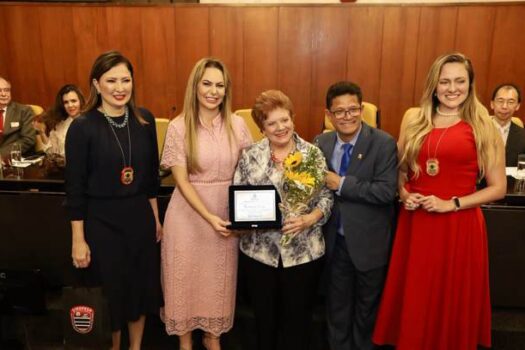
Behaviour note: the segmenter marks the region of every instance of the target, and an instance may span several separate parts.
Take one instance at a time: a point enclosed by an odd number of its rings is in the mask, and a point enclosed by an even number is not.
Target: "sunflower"
[[[288,169],[292,169],[297,167],[297,166],[301,164],[302,160],[302,153],[298,151],[294,152],[295,153],[290,154],[285,158],[284,163],[284,167]]]
[[[292,181],[297,182],[302,184],[306,186],[314,186],[315,182],[315,178],[313,176],[306,172],[299,172],[287,171],[285,175],[288,180]]]

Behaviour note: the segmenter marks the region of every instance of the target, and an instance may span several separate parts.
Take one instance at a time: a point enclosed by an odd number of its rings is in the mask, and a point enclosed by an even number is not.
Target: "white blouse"
[[[50,154],[58,154],[65,157],[65,140],[68,128],[73,120],[73,118],[69,117],[67,119],[62,121],[56,125],[54,130],[51,131],[47,143],[43,145],[45,153],[49,155]]]

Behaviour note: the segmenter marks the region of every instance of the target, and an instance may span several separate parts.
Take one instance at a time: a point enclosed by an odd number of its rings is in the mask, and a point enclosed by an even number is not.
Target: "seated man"
[[[515,167],[517,164],[517,158],[518,154],[525,153],[525,130],[511,121],[515,113],[519,109],[521,100],[521,93],[519,88],[515,85],[511,83],[506,83],[498,86],[493,93],[491,103],[491,107],[494,112],[493,120],[500,131],[505,144],[506,156],[506,167]]]
[[[4,78],[0,76],[0,155],[4,158],[8,156],[13,143],[20,143],[22,154],[30,153],[34,148],[36,132],[32,125],[34,115],[31,107],[11,101],[11,83]]]

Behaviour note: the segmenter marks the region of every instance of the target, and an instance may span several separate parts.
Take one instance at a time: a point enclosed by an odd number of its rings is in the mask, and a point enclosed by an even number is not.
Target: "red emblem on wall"
[[[70,314],[71,324],[74,330],[79,333],[84,334],[88,333],[92,330],[95,318],[95,310],[89,306],[85,306],[79,305],[80,306],[75,306],[70,309]]]

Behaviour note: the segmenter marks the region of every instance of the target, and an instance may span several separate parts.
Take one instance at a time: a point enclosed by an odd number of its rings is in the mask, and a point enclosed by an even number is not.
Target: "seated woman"
[[[300,138],[294,131],[294,119],[293,106],[289,98],[282,91],[270,90],[263,93],[258,97],[252,110],[252,117],[265,136],[261,141],[243,150],[234,177],[234,184],[265,185],[275,185],[281,197],[281,204],[284,204],[283,213],[284,221],[282,229],[252,230],[242,236],[240,241],[241,263],[245,270],[248,291],[255,312],[258,350],[293,349],[303,350],[309,348],[309,331],[318,283],[322,266],[321,259],[326,252],[321,227],[329,218],[333,201],[332,193],[325,185],[326,162],[321,151],[316,147]],[[292,198],[292,193],[301,198],[301,210],[289,210],[297,207]],[[303,189],[312,188],[311,195],[302,196],[301,184]],[[301,183],[296,187],[290,180],[294,179]]]
[[[44,152],[49,155],[56,155],[64,157],[65,153],[65,139],[67,131],[73,119],[79,116],[84,105],[84,98],[79,88],[74,85],[69,84],[62,87],[57,94],[54,105],[50,110],[45,113],[40,123],[34,123],[37,130],[37,144],[41,144]]]

